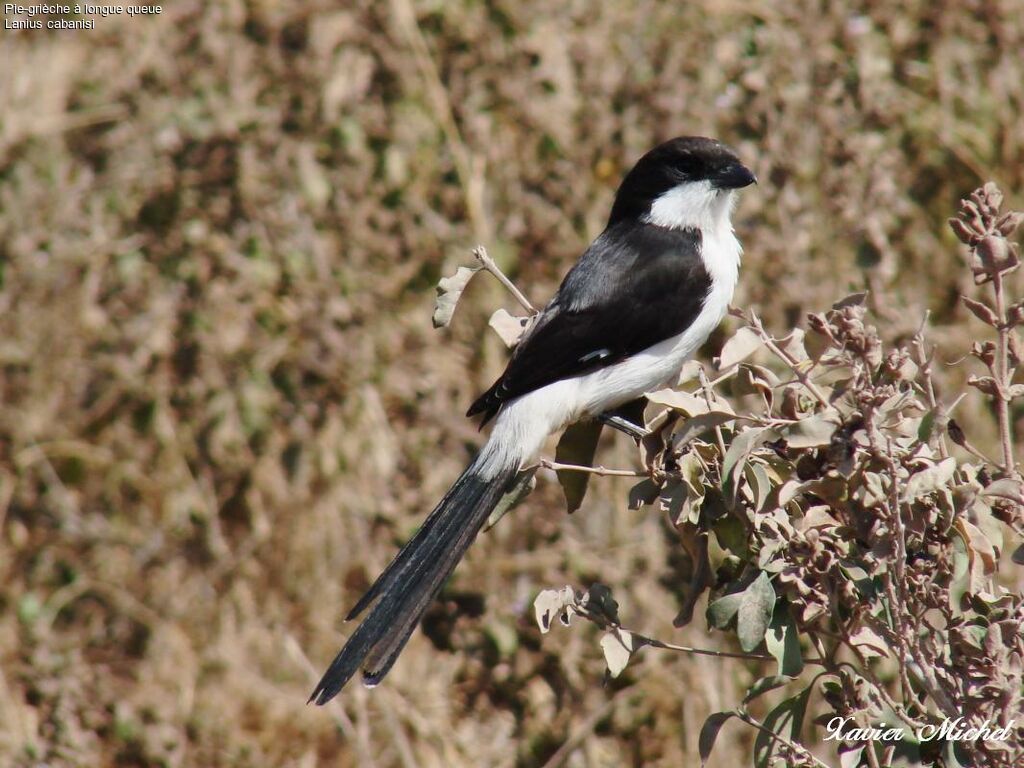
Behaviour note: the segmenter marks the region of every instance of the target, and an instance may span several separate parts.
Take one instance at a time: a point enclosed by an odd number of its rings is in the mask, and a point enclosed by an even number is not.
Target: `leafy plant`
[[[669,517],[690,565],[676,626],[688,623],[699,598],[706,593],[708,628],[734,633],[743,652],[732,654],[672,645],[624,628],[609,589],[598,584],[581,593],[570,587],[542,592],[535,603],[540,629],[547,633],[557,615],[566,626],[575,614],[600,626],[609,675],[617,676],[641,647],[775,661],[772,671],[756,680],[736,709],[709,715],[698,741],[701,758],[706,760],[724,723],[734,717],[757,729],[753,765],[824,765],[801,741],[812,697],[824,711],[814,722],[840,744],[841,765],[889,765],[895,759],[953,766],[1013,766],[1024,753],[1024,724],[1017,724],[1024,680],[1024,596],[999,583],[999,562],[1012,541],[1014,563],[1024,561],[1024,492],[1014,456],[1010,413],[1024,386],[1012,382],[1022,357],[1017,327],[1024,321],[1024,301],[1010,305],[1004,278],[1019,266],[1016,246],[1008,240],[1024,216],[1000,211],[1001,195],[992,183],[972,194],[950,226],[969,250],[968,263],[977,284],[990,288],[991,302],[965,296],[962,301],[996,338],[974,343],[969,354],[984,365],[986,374],[966,380],[975,393],[989,399],[999,427],[1001,456],[989,459],[973,446],[951,414],[966,392],[951,400],[938,397],[932,375],[935,356],[926,336],[927,321],[902,345],[886,346],[871,322],[863,293],[846,297],[785,336],[772,335],[753,311],[733,310],[743,325],[721,350],[716,378],[709,381],[700,365],[688,364],[679,388],[649,393],[639,450],[643,472],[591,467],[596,438],[569,433],[558,450],[576,463],[541,461],[559,470],[571,510],[579,506],[587,486],[572,475],[621,474],[644,476],[628,495],[630,507],[655,506]],[[785,686],[787,692],[758,719],[749,704]],[[992,739],[957,739],[969,729],[987,727]]]

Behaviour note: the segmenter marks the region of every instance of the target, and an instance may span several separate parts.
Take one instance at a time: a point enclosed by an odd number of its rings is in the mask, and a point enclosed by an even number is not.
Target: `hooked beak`
[[[735,163],[727,166],[717,173],[712,180],[715,187],[722,189],[737,189],[746,187],[757,182],[756,175],[745,166],[740,163]]]

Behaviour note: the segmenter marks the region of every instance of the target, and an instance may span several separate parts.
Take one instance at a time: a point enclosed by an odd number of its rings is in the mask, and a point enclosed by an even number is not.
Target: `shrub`
[[[1004,278],[1018,267],[1017,248],[1009,240],[1024,215],[1000,212],[1002,195],[991,183],[973,193],[950,225],[969,251],[968,266],[991,300],[961,297],[968,309],[988,328],[992,339],[976,342],[957,364],[978,360],[986,372],[967,378],[968,391],[939,398],[932,374],[935,356],[927,337],[927,316],[906,343],[887,347],[870,319],[863,293],[846,297],[781,338],[769,332],[754,311],[733,310],[743,325],[722,348],[713,381],[696,362],[687,365],[679,388],[648,393],[643,438],[638,440],[644,478],[629,492],[629,507],[657,506],[678,534],[686,566],[676,627],[690,622],[698,599],[706,593],[708,628],[734,632],[743,653],[708,651],[669,644],[624,628],[609,588],[545,590],[534,604],[542,631],[548,631],[554,617],[582,616],[605,630],[601,642],[610,675],[617,676],[641,647],[775,661],[773,671],[758,678],[735,709],[709,715],[700,736],[700,755],[706,759],[724,722],[734,717],[757,729],[753,765],[823,765],[801,742],[811,697],[818,696],[823,739],[838,741],[842,766],[891,764],[894,759],[954,766],[1018,766],[1024,743],[1024,723],[1018,724],[1024,668],[1024,596],[1000,584],[1000,561],[1013,540],[1013,562],[1024,563],[1024,489],[1015,462],[1010,420],[1011,405],[1024,389],[1011,381],[1023,354],[1016,328],[1024,321],[1024,301],[1009,306]],[[571,511],[580,505],[589,475],[635,473],[592,466],[598,425],[569,429],[554,460],[540,463],[559,471]],[[973,446],[953,415],[963,397],[987,397],[999,427],[1001,455],[990,458]],[[472,271],[464,269],[440,290],[445,322]],[[512,345],[524,325],[499,310],[491,324]],[[787,693],[757,717],[750,705],[783,687]],[[481,265],[500,275],[483,252],[477,251]],[[518,496],[538,467],[524,470]],[[973,729],[987,729],[988,738],[971,738]]]

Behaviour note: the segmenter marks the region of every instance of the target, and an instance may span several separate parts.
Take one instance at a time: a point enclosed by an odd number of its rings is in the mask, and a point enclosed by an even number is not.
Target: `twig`
[[[848,667],[856,675],[864,679],[874,687],[875,691],[903,722],[916,730],[926,724],[913,718],[906,710],[906,706],[896,701],[871,669],[867,660],[858,648],[844,638],[844,643],[849,647],[858,660],[859,668],[848,662],[839,662],[834,668]]]
[[[604,476],[641,477],[646,477],[647,473],[634,470],[611,469],[600,466],[593,467],[589,466],[560,463],[546,458],[541,458],[539,464],[541,467],[558,471],[564,470],[569,471],[575,471]]]
[[[908,658],[920,667],[920,678],[927,692],[946,717],[957,717],[957,707],[940,685],[931,668],[920,660],[916,642],[907,642],[916,636],[904,626],[903,617],[907,614],[906,579],[905,566],[907,557],[906,550],[906,534],[901,512],[897,479],[897,467],[893,454],[891,440],[887,440],[886,452],[876,451],[877,456],[886,464],[890,476],[889,501],[894,537],[894,567],[897,575],[894,581],[891,571],[886,571],[883,581],[891,615],[895,624],[895,636],[899,647],[897,665],[904,701],[909,699],[915,694],[909,680],[907,668]]]
[[[936,419],[939,423],[936,432],[938,436],[937,442],[941,458],[946,459],[949,454],[945,436],[945,427],[948,422],[948,410],[939,406],[935,391],[931,368],[932,358],[925,349],[924,332],[930,317],[930,310],[925,312],[921,323],[911,342],[916,352],[916,363],[919,369],[924,385],[924,389],[932,412],[936,414]]]
[[[701,385],[704,398],[709,410],[713,410],[713,400],[711,387],[702,365],[698,370],[698,377]],[[719,449],[722,457],[726,455],[726,448],[721,428],[721,426],[716,424],[714,428]]]
[[[736,715],[739,719],[761,731],[785,746],[793,752],[804,756],[815,764],[824,768],[831,768],[825,763],[816,757],[805,747],[790,740],[778,733],[774,732],[748,713],[741,710],[737,710]]]
[[[749,325],[758,335],[767,348],[789,366],[803,386],[808,389],[823,407],[827,408],[831,407],[830,403],[810,377],[800,369],[799,364],[789,353],[779,347],[771,336],[766,332],[761,321],[757,316],[755,312],[751,311],[749,321]]]
[[[538,311],[518,288],[500,269],[489,255],[483,245],[478,245],[472,251],[473,255],[480,264],[482,268],[491,273],[513,296],[520,304],[525,309],[532,314],[537,314]]]
[[[1010,400],[1009,391],[1012,375],[1008,367],[1010,325],[1006,315],[1003,287],[1003,274],[997,270],[992,273],[992,284],[995,296],[996,312],[998,320],[998,342],[996,349],[995,373],[996,377],[995,407],[999,430],[1003,459],[1002,468],[1008,475],[1016,473],[1013,451],[1010,417]]]
[[[967,440],[965,438],[957,444],[970,454],[983,463],[995,466],[998,464],[983,453]]]
[[[644,645],[672,651],[725,658],[735,658],[762,661],[772,661],[775,657],[765,654],[741,653],[698,648],[668,643],[633,632],[625,628],[621,628],[624,632],[629,632]]]
[[[870,768],[883,768],[879,762],[877,754],[875,753],[874,744],[870,741],[865,744],[864,754],[866,755]]]

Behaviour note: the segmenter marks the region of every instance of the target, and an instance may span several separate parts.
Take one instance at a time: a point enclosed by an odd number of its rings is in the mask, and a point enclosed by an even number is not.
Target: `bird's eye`
[[[673,181],[678,182],[682,182],[692,180],[693,176],[691,170],[688,166],[680,165],[670,166],[669,171],[670,175]]]

